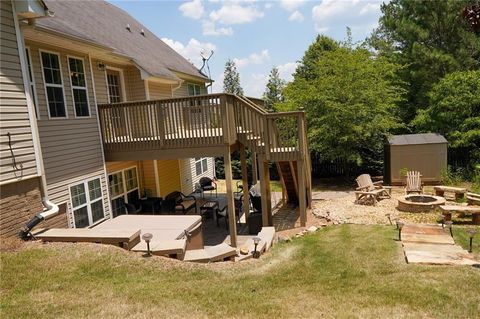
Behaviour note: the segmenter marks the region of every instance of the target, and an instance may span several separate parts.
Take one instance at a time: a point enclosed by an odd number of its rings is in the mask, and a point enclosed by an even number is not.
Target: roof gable
[[[172,71],[184,73],[207,81],[209,79],[194,66],[126,12],[113,5],[103,1],[71,1],[65,0],[61,1],[45,0],[49,10],[55,13],[54,17],[38,20],[37,26],[69,35],[112,48],[112,52],[131,58],[133,62],[152,76],[175,80],[179,79]]]

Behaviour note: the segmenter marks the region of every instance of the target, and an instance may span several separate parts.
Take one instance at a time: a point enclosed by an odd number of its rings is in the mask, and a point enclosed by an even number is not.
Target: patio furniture
[[[384,197],[391,198],[391,187],[383,186],[383,181],[372,182],[372,180],[369,174],[363,174],[356,178],[358,186],[355,191],[356,199],[355,203],[359,203],[363,200],[371,199],[373,202],[374,207],[380,197]]]
[[[187,214],[193,208],[197,213],[197,202],[195,196],[187,196],[182,193],[178,191],[174,191],[166,196],[164,201],[162,203],[162,211],[164,212],[175,213],[179,212],[183,214]]]
[[[407,195],[411,193],[416,193],[420,194],[423,192],[423,188],[421,180],[421,176],[420,172],[416,171],[408,171],[406,177],[406,186],[405,191]]]
[[[141,205],[143,214],[144,213],[151,213],[153,214],[160,213],[163,199],[162,197],[147,197],[146,198],[142,198],[138,201]]]
[[[443,215],[445,216],[445,220],[447,221],[451,220],[452,214],[453,213],[458,213],[463,214],[467,213],[472,214],[472,220],[473,224],[480,224],[480,206],[473,206],[453,205],[443,205],[438,207],[441,209]]]
[[[210,191],[210,196],[212,193],[215,189],[216,197],[218,197],[217,188],[215,181],[208,177],[202,177],[199,181],[200,186],[202,190],[202,197],[204,197],[204,192],[206,191]]]
[[[131,215],[132,214],[137,214],[141,212],[142,210],[142,206],[138,204],[136,205],[132,203],[125,203],[125,206],[127,214]]]
[[[218,201],[206,201],[200,208],[200,215],[204,216],[207,218],[214,216],[216,217],[216,211],[218,210],[219,206],[219,205]]]
[[[225,220],[225,225],[227,230],[229,229],[228,224],[228,204],[221,209],[217,209],[216,212],[216,218],[217,226],[219,226],[219,219],[223,217]],[[236,222],[239,223],[240,221],[240,214],[242,210],[242,206],[243,198],[239,198],[241,199],[236,199],[234,200],[235,206],[235,212]]]
[[[445,197],[444,194],[446,192],[450,193],[454,193],[455,199],[455,200],[463,198],[466,192],[467,192],[466,188],[461,188],[457,187],[445,186],[441,185],[439,186],[434,186],[434,188],[436,196],[440,196]]]

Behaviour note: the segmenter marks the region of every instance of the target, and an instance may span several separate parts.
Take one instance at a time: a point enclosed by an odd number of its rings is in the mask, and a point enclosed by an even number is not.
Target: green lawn
[[[385,317],[416,318],[473,318],[480,313],[480,270],[472,267],[418,266],[405,264],[401,248],[396,239],[397,233],[392,227],[343,225],[328,228],[285,244],[276,244],[269,254],[260,259],[236,264],[228,263],[209,265],[186,264],[155,257],[147,259],[111,246],[76,244],[39,245],[16,252],[2,253],[1,318],[46,318],[69,317],[114,318],[137,317],[189,318],[194,317],[280,318]]]

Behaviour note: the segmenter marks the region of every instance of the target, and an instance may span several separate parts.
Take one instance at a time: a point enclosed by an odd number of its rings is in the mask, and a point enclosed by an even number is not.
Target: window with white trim
[[[46,52],[41,51],[41,58],[47,101],[49,116],[52,118],[66,118],[66,107],[64,97],[63,86],[59,55],[54,53]]]
[[[196,176],[200,175],[206,172],[208,168],[207,158],[195,158]]]
[[[117,172],[109,175],[109,185],[111,200],[112,211],[113,217],[120,215],[125,214],[125,202],[129,203],[133,203],[139,200],[139,187],[137,171],[137,167],[133,167],[128,169]]]
[[[37,109],[37,105],[36,92],[35,83],[32,68],[31,62],[30,49],[29,48],[25,48],[26,57],[27,61],[28,73],[28,77],[31,95],[34,106],[35,113],[37,120],[39,117],[39,113]]]
[[[104,207],[102,193],[101,182],[100,178],[85,181],[77,184],[70,187],[70,193],[74,219],[75,228],[83,228],[91,225],[104,218]]]
[[[74,108],[76,117],[89,117],[90,115],[89,110],[87,88],[83,60],[78,58],[69,57],[68,60],[69,72],[72,89],[72,93],[74,104]]]

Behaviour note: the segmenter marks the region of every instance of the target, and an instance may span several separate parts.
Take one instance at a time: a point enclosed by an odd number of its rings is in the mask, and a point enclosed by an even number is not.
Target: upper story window
[[[190,83],[187,85],[188,89],[188,95],[191,96],[200,95],[201,93],[200,89],[200,85],[196,84],[192,84]]]
[[[25,48],[25,49],[28,71],[30,91],[33,102],[35,108],[36,117],[39,118],[39,115],[36,97],[36,90],[34,78],[32,68],[31,62],[30,49],[29,48]]]
[[[107,69],[106,73],[108,90],[109,98],[109,102],[112,103],[117,103],[122,102],[123,98],[121,80],[120,76],[121,76],[119,71],[114,70],[110,69]]]
[[[77,117],[90,117],[89,109],[87,89],[85,75],[83,60],[78,58],[69,57],[68,60],[70,78],[72,89],[72,94],[74,103],[75,115]]]
[[[41,61],[42,65],[45,88],[47,99],[48,110],[50,118],[66,118],[67,116],[61,71],[59,55],[54,53],[41,51]]]
[[[75,228],[80,228],[87,227],[104,218],[104,209],[101,184],[100,178],[90,180],[79,183],[70,187],[71,203],[72,201],[73,212]]]

